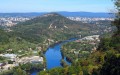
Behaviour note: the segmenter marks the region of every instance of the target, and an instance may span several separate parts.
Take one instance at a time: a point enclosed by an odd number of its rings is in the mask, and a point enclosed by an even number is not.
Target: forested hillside
[[[18,36],[19,36],[24,39],[28,41],[37,43],[45,41],[47,39],[51,39],[55,41],[65,40],[66,39],[77,36],[77,35],[81,35],[78,33],[81,32],[81,31],[87,34],[91,29],[92,31],[92,27],[94,27],[89,25],[90,24],[85,24],[81,22],[78,22],[67,19],[67,18],[56,13],[49,13],[51,14],[46,14],[39,17],[34,18],[28,21],[20,23],[12,28],[13,32]],[[82,32],[81,34],[83,34]]]
[[[82,58],[73,62],[71,66],[64,66],[64,68],[55,68],[48,71],[43,71],[38,74],[41,75],[119,75],[120,73],[120,13],[119,15],[120,11],[120,0],[114,0],[116,7],[116,8],[118,11],[116,14],[116,18],[112,23],[111,25],[115,25],[117,28],[117,29],[111,37],[110,36],[104,37],[101,38],[101,41],[97,50],[98,51],[96,51],[92,53],[88,56],[84,58]],[[69,44],[68,48],[69,47],[73,47],[72,46],[70,46],[74,44]],[[77,48],[79,48],[79,44],[76,45],[78,45]],[[75,57],[74,55],[71,57]]]

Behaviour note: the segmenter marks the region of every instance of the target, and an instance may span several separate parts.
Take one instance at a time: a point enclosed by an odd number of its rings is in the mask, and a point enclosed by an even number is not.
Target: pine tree
[[[120,75],[120,0],[114,0],[117,11],[115,20],[114,20],[113,24],[116,26],[117,30],[113,36],[112,37],[110,43],[110,48],[113,48],[113,51],[110,51],[106,52],[106,56],[104,58],[105,61],[103,65],[102,66],[101,70],[100,71],[100,75]],[[119,52],[116,52],[117,51]]]
[[[117,34],[119,34],[120,36],[120,0],[114,0],[117,12],[116,13],[116,18],[113,22],[113,23],[117,28]]]
[[[120,0],[114,0],[114,1],[116,8],[117,12],[116,13],[116,17],[112,24],[115,26],[116,26],[117,30],[113,36],[111,40],[110,46],[114,48],[115,50],[120,52]]]

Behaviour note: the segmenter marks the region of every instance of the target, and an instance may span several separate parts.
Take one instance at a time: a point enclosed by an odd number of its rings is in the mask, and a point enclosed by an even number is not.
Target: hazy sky
[[[71,12],[77,11],[81,11],[96,12],[109,12],[110,9],[113,9],[114,5],[112,1],[113,0],[0,0],[0,12],[44,12],[48,11],[46,12],[61,11],[73,11]]]

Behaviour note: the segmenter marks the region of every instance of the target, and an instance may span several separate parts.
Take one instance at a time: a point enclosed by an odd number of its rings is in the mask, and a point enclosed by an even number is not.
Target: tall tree
[[[116,17],[114,21],[113,20],[113,25],[115,25],[117,29],[117,30],[113,36],[111,40],[110,46],[114,48],[116,50],[120,52],[120,0],[114,0],[115,5],[117,12],[116,13]]]
[[[113,48],[114,48],[115,51],[117,51],[119,52],[115,53],[111,51],[109,51],[106,55],[104,61],[105,59],[104,65],[103,63],[102,67],[100,71],[100,75],[120,75],[120,0],[114,0],[117,11],[116,16],[116,18],[113,23],[117,28],[117,31],[116,32],[111,39],[110,43],[110,47]]]
[[[117,11],[116,16],[116,18],[113,23],[117,28],[118,32],[119,35],[120,33],[120,0],[112,0],[115,2],[115,6]]]
[[[27,75],[25,71],[24,71],[20,68],[16,69],[16,70],[13,75]]]

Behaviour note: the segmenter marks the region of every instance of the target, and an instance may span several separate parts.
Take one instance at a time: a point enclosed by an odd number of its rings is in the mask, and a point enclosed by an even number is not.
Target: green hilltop
[[[56,41],[58,41],[68,39],[72,37],[74,37],[79,34],[76,34],[81,31],[86,31],[86,32],[91,30],[88,24],[87,24],[80,22],[73,21],[67,18],[56,13],[48,13],[50,14],[46,14],[32,19],[25,22],[20,23],[17,25],[13,27],[12,28],[13,32],[17,35],[24,39],[28,40],[28,41],[37,43],[45,41],[45,39],[52,39]]]

